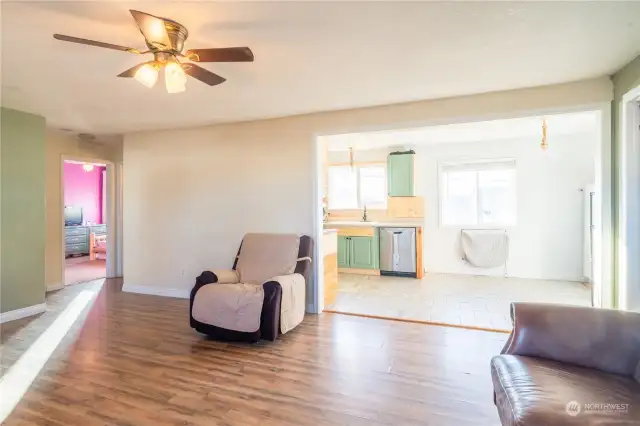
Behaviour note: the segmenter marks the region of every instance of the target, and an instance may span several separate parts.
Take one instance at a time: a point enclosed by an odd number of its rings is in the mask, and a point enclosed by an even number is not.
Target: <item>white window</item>
[[[330,210],[361,209],[365,206],[369,209],[385,209],[387,199],[386,176],[386,168],[384,164],[365,164],[352,167],[348,165],[340,166],[329,166],[328,171],[328,206]]]
[[[516,222],[516,165],[515,160],[497,160],[491,161],[464,163],[445,163],[440,165],[440,222],[442,226],[514,226]]]

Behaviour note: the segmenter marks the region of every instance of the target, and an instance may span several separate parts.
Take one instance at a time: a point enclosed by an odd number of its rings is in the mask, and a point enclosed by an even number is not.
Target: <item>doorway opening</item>
[[[606,214],[606,200],[611,194],[604,179],[609,160],[603,157],[603,118],[600,109],[397,130],[346,134],[318,137],[318,189],[322,205],[322,240],[319,247],[321,286],[317,294],[325,311],[382,318],[502,331],[511,330],[510,302],[544,302],[603,307],[603,277],[609,268],[604,257],[603,236],[611,229]]]
[[[65,286],[106,278],[107,272],[106,262],[108,253],[107,244],[109,233],[107,226],[108,199],[107,194],[107,167],[106,163],[74,160],[63,160],[63,177],[62,181],[63,205],[64,282]]]
[[[637,260],[640,255],[640,200],[638,196],[640,189],[640,85],[629,91],[624,95],[618,107],[621,122],[615,124],[619,130],[620,142],[618,157],[619,185],[619,192],[618,196],[619,208],[618,212],[619,234],[617,252],[617,266],[618,270],[617,291],[617,308],[640,312],[640,265]]]

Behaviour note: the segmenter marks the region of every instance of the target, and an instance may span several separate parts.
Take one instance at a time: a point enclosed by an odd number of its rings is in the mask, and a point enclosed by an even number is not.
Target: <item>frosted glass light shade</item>
[[[168,93],[175,93],[184,92],[186,89],[186,85],[187,77],[182,67],[179,63],[175,62],[168,62],[165,67],[165,80],[166,88]]]
[[[151,64],[146,64],[138,69],[134,75],[134,79],[149,88],[152,88],[155,84],[158,78],[158,69],[155,65]]]

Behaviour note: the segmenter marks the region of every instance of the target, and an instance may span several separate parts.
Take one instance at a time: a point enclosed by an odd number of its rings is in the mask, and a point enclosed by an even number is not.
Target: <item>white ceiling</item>
[[[417,145],[424,145],[444,143],[481,142],[504,139],[537,138],[541,137],[543,117],[526,117],[518,118],[434,126],[401,130],[383,131],[337,135],[323,137],[329,151],[347,151],[351,147],[357,151]],[[576,113],[549,115],[544,117],[547,125],[549,140],[557,135],[596,132],[600,121],[597,112],[580,112]]]
[[[100,2],[2,2],[2,102],[6,106],[44,115],[52,126],[88,132],[117,132],[201,125],[410,101],[558,83],[612,74],[640,52],[640,2],[253,2],[181,3],[104,1]],[[228,79],[223,85],[210,87],[190,78],[186,93],[168,95],[161,84],[150,90],[131,79],[116,78],[117,74],[143,60],[141,56],[53,40],[52,33],[60,33],[141,48],[145,45],[128,12],[129,7],[178,20],[191,31],[186,47],[250,46],[256,55],[255,63],[204,65]]]

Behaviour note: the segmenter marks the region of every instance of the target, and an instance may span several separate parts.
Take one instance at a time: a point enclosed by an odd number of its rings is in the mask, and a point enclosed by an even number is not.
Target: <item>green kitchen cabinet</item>
[[[350,268],[369,269],[375,269],[376,265],[376,257],[377,250],[375,250],[373,237],[350,237],[350,248],[349,252],[350,256],[349,261]]]
[[[367,236],[338,236],[338,266],[341,268],[373,269],[379,269],[378,240],[377,235],[373,237]]]
[[[348,237],[344,236],[338,236],[338,244],[337,248],[338,258],[338,268],[349,268],[349,242]]]
[[[415,153],[412,151],[401,153],[393,153],[388,156],[387,166],[388,188],[388,195],[393,197],[395,196],[399,197],[414,196],[414,161]]]

